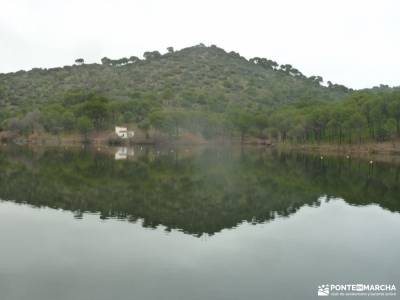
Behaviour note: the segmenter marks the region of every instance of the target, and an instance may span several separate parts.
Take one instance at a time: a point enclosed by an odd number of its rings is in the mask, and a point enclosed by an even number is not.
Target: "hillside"
[[[36,69],[0,75],[0,134],[2,140],[17,136],[30,136],[45,133],[55,135],[80,133],[88,142],[92,133],[111,132],[115,125],[125,124],[140,130],[142,137],[148,143],[160,139],[172,141],[185,134],[194,135],[197,140],[226,138],[244,141],[248,137],[286,142],[313,143],[360,143],[373,140],[379,142],[400,138],[400,90],[383,85],[379,87],[357,91],[329,82],[324,86],[320,76],[307,77],[290,65],[281,65],[269,59],[256,57],[248,60],[234,52],[227,52],[215,46],[207,47],[202,44],[176,51],[169,47],[167,53],[162,55],[157,51],[145,52],[142,59],[134,57],[115,59],[103,58],[100,64],[85,64],[82,58],[76,60],[76,65],[50,69]]]
[[[146,58],[142,60],[135,57],[112,60],[104,58],[102,64],[84,64],[48,69],[36,69],[7,74],[0,74],[0,104],[2,108],[12,112],[24,110],[25,112],[36,109],[47,102],[60,101],[70,91],[82,90],[97,93],[114,100],[128,100],[136,93],[152,94],[162,106],[193,108],[205,108],[212,111],[225,111],[230,104],[255,108],[267,106],[271,107],[294,102],[312,99],[335,99],[343,97],[349,91],[343,86],[333,85],[329,88],[320,85],[320,77],[306,77],[289,65],[280,66],[271,60],[256,58],[248,60],[233,52],[228,53],[215,46],[208,47],[199,45],[174,52],[171,48],[168,53],[161,55],[158,51],[144,53]]]

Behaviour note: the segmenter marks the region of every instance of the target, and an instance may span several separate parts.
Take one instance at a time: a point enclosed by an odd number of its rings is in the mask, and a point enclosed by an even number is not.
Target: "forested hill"
[[[349,90],[343,86],[329,83],[327,87],[321,85],[323,79],[318,76],[307,77],[290,65],[281,65],[269,59],[255,58],[248,60],[234,52],[227,52],[215,46],[207,47],[202,44],[176,51],[170,46],[167,53],[162,55],[158,51],[146,52],[143,60],[135,57],[116,59],[103,58],[101,64],[84,64],[84,59],[77,59],[75,65],[49,69],[36,69],[0,75],[0,106],[9,112],[8,118],[17,112],[28,112],[39,108],[44,103],[60,101],[70,92],[79,90],[96,93],[112,100],[123,100],[127,101],[140,95],[151,95],[161,106],[197,109],[205,108],[209,111],[222,112],[232,105],[254,109],[265,107],[269,108],[298,101],[317,100],[328,100],[342,98]]]
[[[74,65],[50,69],[36,69],[7,74],[0,74],[0,140],[8,140],[16,136],[39,136],[43,133],[59,134],[80,132],[89,141],[91,133],[106,132],[111,133],[115,125],[125,125],[131,128],[140,128],[148,143],[151,137],[155,142],[159,137],[170,140],[181,137],[183,133],[195,134],[199,139],[240,138],[243,143],[248,136],[264,139],[305,143],[309,142],[350,143],[375,140],[379,142],[400,138],[400,90],[386,86],[360,91],[352,91],[341,85],[330,83],[324,84],[319,76],[307,77],[291,65],[280,65],[274,61],[264,58],[247,59],[234,52],[227,52],[215,46],[207,47],[202,44],[175,52],[170,46],[163,56],[157,51],[145,52],[143,60],[136,57],[113,59],[104,57],[99,64],[85,64],[82,58],[77,58]]]

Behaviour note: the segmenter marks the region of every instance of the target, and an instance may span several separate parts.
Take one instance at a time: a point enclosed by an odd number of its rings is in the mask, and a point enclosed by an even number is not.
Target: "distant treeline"
[[[163,107],[154,93],[134,93],[125,101],[113,101],[105,97],[95,94],[79,92],[72,92],[66,95],[63,100],[45,105],[39,110],[32,111],[18,118],[12,118],[8,120],[5,129],[24,135],[28,135],[38,131],[45,131],[53,134],[78,131],[84,134],[100,130],[110,130],[117,124],[133,124],[144,131],[148,138],[151,128],[172,138],[176,138],[185,131],[200,135],[208,139],[223,137],[239,137],[243,141],[250,137],[285,142],[307,143],[312,142],[347,143],[361,143],[367,141],[376,141],[380,142],[394,139],[400,136],[400,91],[387,91],[383,92],[361,91],[352,94],[346,99],[331,102],[323,101],[315,101],[301,102],[272,109],[244,109],[240,106],[231,106],[225,111],[195,110],[183,107]]]
[[[353,143],[361,143],[367,141],[374,141],[381,142],[391,140],[400,137],[400,91],[395,90],[378,93],[369,91],[360,91],[354,93],[344,100],[331,102],[321,101],[310,103],[300,103],[283,107],[271,112],[269,119],[266,123],[272,137],[280,141],[305,142]]]

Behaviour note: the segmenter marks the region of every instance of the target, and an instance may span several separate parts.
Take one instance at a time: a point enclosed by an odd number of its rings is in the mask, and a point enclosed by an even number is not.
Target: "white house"
[[[129,130],[125,127],[120,127],[116,126],[115,128],[115,132],[117,136],[124,139],[128,138],[132,138],[134,135],[134,131],[127,131]]]

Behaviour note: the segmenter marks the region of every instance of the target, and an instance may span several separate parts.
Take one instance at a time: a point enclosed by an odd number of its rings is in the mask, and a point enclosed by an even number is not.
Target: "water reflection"
[[[350,205],[362,205],[377,204],[383,208],[395,212],[400,211],[399,182],[400,166],[381,163],[370,164],[366,161],[349,158],[331,158],[298,154],[280,153],[251,148],[237,149],[208,148],[204,149],[158,149],[141,147],[108,149],[104,152],[85,150],[67,150],[53,149],[31,150],[20,148],[0,151],[0,198],[39,207],[44,206],[72,211],[77,219],[84,218],[86,213],[99,213],[101,219],[115,218],[136,222],[140,221],[144,227],[153,228],[163,224],[167,231],[175,229],[197,236],[205,234],[211,235],[226,228],[232,228],[243,222],[255,224],[272,221],[277,218],[290,216],[305,205],[319,206],[321,199],[342,198]]]
[[[134,149],[133,147],[118,147],[116,151],[114,156],[115,160],[125,160],[129,158],[127,157],[133,158],[135,154]]]

